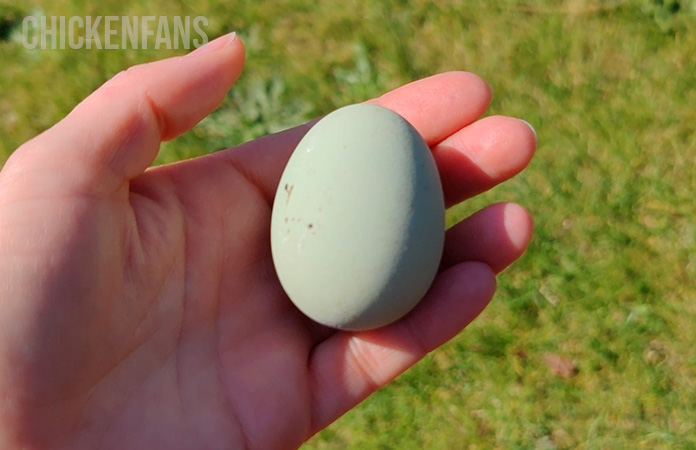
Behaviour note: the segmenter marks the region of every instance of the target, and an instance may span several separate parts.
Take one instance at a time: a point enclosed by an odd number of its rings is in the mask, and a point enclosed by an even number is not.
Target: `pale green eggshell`
[[[400,116],[390,110],[370,104],[357,104],[338,109],[318,122],[301,140],[290,159],[281,178],[274,202],[271,223],[271,246],[274,263],[280,282],[293,303],[308,317],[327,326],[351,330],[363,330],[383,326],[403,316],[417,304],[432,283],[441,259],[445,232],[443,194],[437,170],[429,148],[414,128]]]

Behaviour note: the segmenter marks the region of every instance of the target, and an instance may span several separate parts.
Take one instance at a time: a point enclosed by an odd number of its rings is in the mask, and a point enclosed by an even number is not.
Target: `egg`
[[[294,150],[281,177],[274,201],[271,220],[271,251],[278,278],[288,296],[301,312],[318,323],[343,330],[366,330],[384,326],[402,317],[417,305],[431,285],[436,274],[443,250],[445,227],[445,210],[442,189],[437,169],[429,148],[417,131],[401,116],[388,109],[370,104],[357,104],[344,107],[325,116],[309,130]]]

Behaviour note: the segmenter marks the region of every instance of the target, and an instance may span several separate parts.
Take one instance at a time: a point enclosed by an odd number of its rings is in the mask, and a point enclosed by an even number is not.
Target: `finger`
[[[486,306],[494,293],[496,284],[494,274],[487,265],[476,262],[469,262],[452,267],[439,275],[426,297],[411,313],[401,320],[384,328],[360,333],[338,333],[316,347],[310,361],[313,407],[312,429],[314,433],[324,427],[379,388],[385,385],[430,352],[453,337],[473,320]]]
[[[396,112],[416,128],[425,141],[430,145],[434,145],[458,130],[472,123],[486,111],[491,99],[491,93],[490,88],[486,82],[476,75],[468,72],[447,72],[410,83],[385,94],[380,97],[369,102],[388,108]]]
[[[527,166],[535,151],[537,139],[535,130],[525,121],[503,116],[492,116],[484,118],[453,134],[435,146],[433,153],[440,174],[447,205],[453,205],[488,189],[514,176]]]
[[[188,130],[209,113],[221,102],[229,88],[241,73],[244,57],[243,44],[232,34],[214,40],[187,55],[132,67],[111,79],[81,103],[59,123],[18,150],[20,154],[17,158],[33,169],[62,173],[56,178],[60,182],[90,189],[98,187],[108,190],[142,173],[154,160],[162,140],[170,139]]]
[[[440,271],[443,271],[455,265],[470,261],[483,262],[492,269],[495,273],[499,273],[515,261],[526,251],[533,232],[533,221],[531,215],[522,206],[512,203],[500,203],[491,205],[479,211],[448,230],[446,236]],[[335,334],[337,330],[311,322],[312,342],[318,343]]]
[[[531,238],[533,229],[533,223],[530,214],[521,206],[511,203],[502,203],[489,206],[467,218],[447,231],[441,266],[444,269],[466,261],[479,261],[485,263],[496,273],[500,272],[521,256],[527,248]]]
[[[418,131],[431,146],[475,120],[487,109],[491,96],[489,86],[476,75],[465,72],[448,72],[413,82],[369,102],[389,108],[406,118]],[[270,204],[273,200],[279,179],[292,152],[299,141],[315,122],[310,123],[287,131],[256,140],[226,151],[209,156],[212,161],[223,159],[229,162],[257,185]]]

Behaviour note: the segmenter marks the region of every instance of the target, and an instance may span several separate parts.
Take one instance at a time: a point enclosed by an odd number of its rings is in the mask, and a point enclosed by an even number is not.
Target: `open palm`
[[[527,248],[532,223],[525,210],[514,204],[494,204],[448,230],[441,271],[423,302],[405,318],[384,328],[367,332],[339,332],[314,324],[295,309],[277,281],[270,255],[269,230],[272,201],[280,175],[293,149],[310,124],[197,159],[149,169],[162,141],[185,132],[218,105],[241,71],[245,52],[239,39],[227,35],[186,56],[134,67],[110,80],[57,125],[17,149],[0,174],[0,448],[143,449],[294,448],[465,327],[486,305],[495,291],[495,274],[511,263]],[[465,72],[449,72],[418,81],[370,101],[397,111],[414,125],[433,149],[448,204],[454,204],[487,189],[521,171],[531,157],[535,144],[534,132],[521,120],[499,116],[477,120],[491,100],[488,86],[476,76]]]

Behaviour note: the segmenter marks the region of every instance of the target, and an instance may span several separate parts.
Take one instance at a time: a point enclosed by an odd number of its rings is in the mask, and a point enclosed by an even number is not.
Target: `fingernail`
[[[199,55],[209,53],[220,49],[235,41],[237,38],[236,32],[231,32],[206,43],[200,47],[188,54],[190,55]]]
[[[538,142],[538,135],[534,127],[527,121],[523,119],[518,119],[520,120],[528,126],[533,133],[535,138],[535,142]]]

